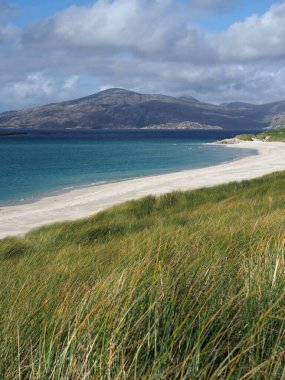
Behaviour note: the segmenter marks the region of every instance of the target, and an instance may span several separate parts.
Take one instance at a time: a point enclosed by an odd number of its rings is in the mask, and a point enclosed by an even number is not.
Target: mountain
[[[262,105],[253,105],[245,103],[233,103],[218,105],[203,103],[191,97],[178,97],[150,94],[142,94],[118,88],[113,88],[79,99],[41,106],[24,110],[0,113],[0,128],[91,128],[95,129],[118,128],[145,128],[170,124],[178,128],[182,124],[194,129],[196,124],[202,128],[221,128],[229,130],[248,129],[262,129],[269,126],[274,116],[281,112],[285,112],[285,102],[279,102]]]
[[[285,128],[285,113],[280,113],[273,117],[273,118],[270,125],[269,129],[276,129]]]
[[[189,101],[196,103],[200,103],[201,102],[197,99],[191,96],[182,96],[180,97],[179,98],[179,99]]]
[[[233,102],[231,103],[222,103],[221,106],[227,108],[240,110],[245,109],[251,109],[258,106],[253,105],[253,104],[241,102]]]

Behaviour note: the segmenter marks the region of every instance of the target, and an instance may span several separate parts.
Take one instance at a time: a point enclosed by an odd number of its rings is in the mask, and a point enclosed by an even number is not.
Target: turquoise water
[[[57,134],[51,133],[42,134],[38,133],[33,133],[26,136],[12,137],[5,137],[0,139],[0,203],[31,200],[36,197],[53,192],[71,189],[77,187],[127,179],[136,177],[154,175],[187,169],[204,167],[238,159],[255,152],[217,146],[205,145],[206,142],[214,141],[217,137],[204,134],[203,136],[176,132],[172,134],[168,132],[137,133],[131,132],[100,132],[86,133],[78,132]]]

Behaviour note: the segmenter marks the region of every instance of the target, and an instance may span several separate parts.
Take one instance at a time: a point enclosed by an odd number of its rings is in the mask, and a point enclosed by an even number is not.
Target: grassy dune
[[[251,141],[253,137],[254,138],[260,140],[266,139],[267,137],[267,141],[276,142],[285,142],[285,128],[280,128],[282,129],[271,130],[267,130],[256,135],[252,134],[245,134],[237,135],[236,138],[241,140],[244,141]]]
[[[25,238],[8,238],[0,241],[0,300],[0,378],[7,379],[229,379],[285,379],[285,256],[285,173],[278,173],[256,180],[201,190],[169,194],[158,198],[150,197],[120,205],[86,220],[49,226],[30,233]]]

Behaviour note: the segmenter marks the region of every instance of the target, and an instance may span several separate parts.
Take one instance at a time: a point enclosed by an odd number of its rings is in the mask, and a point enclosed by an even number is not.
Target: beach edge
[[[23,235],[33,229],[46,225],[58,222],[70,221],[88,217],[108,208],[124,202],[141,198],[148,195],[158,196],[169,192],[191,190],[239,181],[253,179],[273,172],[285,170],[285,144],[281,142],[268,142],[252,141],[227,146],[228,150],[238,148],[256,150],[258,155],[252,155],[233,161],[222,164],[196,169],[192,169],[146,177],[141,177],[133,179],[79,188],[63,193],[40,198],[34,202],[0,207],[0,239],[10,236]]]

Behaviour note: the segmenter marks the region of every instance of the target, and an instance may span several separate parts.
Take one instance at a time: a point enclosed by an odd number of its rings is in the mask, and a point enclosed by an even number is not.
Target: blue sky
[[[206,18],[200,22],[207,30],[212,31],[220,31],[224,30],[228,27],[235,22],[244,20],[247,17],[253,14],[257,14],[261,15],[267,11],[272,5],[278,2],[271,0],[240,0],[232,9],[219,12],[218,17],[215,13],[211,18]]]
[[[285,99],[285,1],[263,0],[91,0],[51,0],[47,1],[31,0],[0,0],[0,111],[26,107],[83,96],[111,87],[124,87],[138,92],[161,93],[173,95],[191,95],[208,102],[245,101],[260,103]]]
[[[263,14],[271,5],[279,3],[273,0],[238,0],[232,9],[217,10],[219,11],[218,15],[215,13],[211,15],[207,15],[198,19],[197,22],[204,26],[208,31],[220,31],[227,28],[233,23],[244,19],[244,18],[253,14]],[[80,0],[76,1],[72,0],[50,0],[46,1],[32,0],[15,0],[10,4],[14,4],[17,10],[16,24],[22,26],[39,19],[52,16],[57,12],[61,11],[68,7],[76,5],[78,6],[87,5],[93,2],[89,0]],[[189,0],[177,0],[177,2],[185,3]]]
[[[91,2],[82,0],[80,1],[64,0],[50,0],[46,1],[32,0],[15,0],[10,3],[15,6],[17,10],[15,22],[18,25],[23,26],[28,24],[33,21],[52,16],[57,12],[61,11],[68,7],[75,5],[85,5]]]

